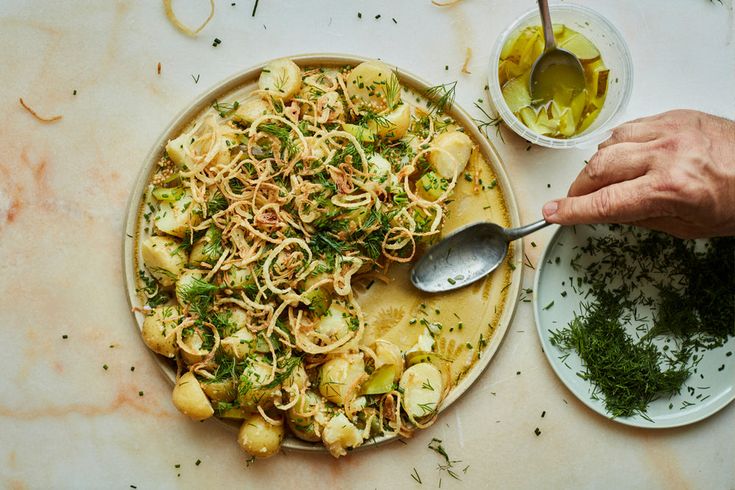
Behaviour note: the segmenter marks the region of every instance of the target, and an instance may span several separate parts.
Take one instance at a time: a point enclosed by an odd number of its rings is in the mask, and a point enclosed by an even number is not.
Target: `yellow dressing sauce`
[[[609,72],[602,59],[599,51],[590,40],[581,34],[561,24],[555,24],[553,28],[557,46],[572,53],[579,58],[584,69],[585,87],[581,92],[575,90],[563,79],[556,79],[556,89],[551,101],[532,101],[529,88],[529,78],[533,64],[543,52],[544,46],[543,32],[541,26],[529,26],[514,33],[504,45],[500,55],[498,75],[504,99],[510,109],[530,130],[541,135],[557,138],[568,138],[584,132],[595,120],[603,106],[607,92]],[[539,75],[543,77],[563,77],[564,73],[557,73],[550,70]]]

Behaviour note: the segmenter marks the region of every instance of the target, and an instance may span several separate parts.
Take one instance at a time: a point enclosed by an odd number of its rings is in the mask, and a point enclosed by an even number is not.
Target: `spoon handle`
[[[543,218],[542,220],[521,227],[515,228],[510,228],[505,230],[505,235],[509,242],[525,236],[531,233],[541,229],[549,225]]]
[[[549,11],[548,0],[538,0],[544,35],[545,42],[544,53],[556,48],[556,46],[551,18]]]

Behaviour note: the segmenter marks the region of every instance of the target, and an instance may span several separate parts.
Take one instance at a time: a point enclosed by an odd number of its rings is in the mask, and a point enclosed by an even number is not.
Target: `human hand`
[[[543,214],[548,222],[562,224],[626,223],[666,232],[681,238],[696,238],[735,235],[735,122],[700,112],[688,110],[677,110],[635,120],[617,127],[610,138],[599,146],[598,150],[570,187],[568,197],[548,202],[543,206]]]

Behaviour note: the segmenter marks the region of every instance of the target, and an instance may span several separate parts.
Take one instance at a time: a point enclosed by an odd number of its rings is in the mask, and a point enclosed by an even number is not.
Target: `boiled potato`
[[[269,423],[259,414],[254,414],[244,420],[240,428],[238,436],[238,443],[243,450],[251,456],[259,458],[267,458],[277,453],[280,448],[282,440],[284,436],[284,425],[273,425]]]
[[[397,177],[392,171],[392,166],[390,162],[380,154],[376,152],[368,156],[367,159],[371,173],[374,175],[373,180],[383,183],[390,187],[395,187],[400,185]],[[366,218],[369,213],[367,208],[360,208]]]
[[[176,282],[175,292],[178,303],[183,306],[188,304],[196,295],[191,292],[200,285],[204,285],[209,284],[202,280],[202,272],[187,270],[180,274]]]
[[[463,171],[469,159],[473,145],[472,141],[465,133],[455,130],[443,133],[434,138],[431,144],[432,149],[429,153],[428,161],[439,176],[449,180]]]
[[[248,411],[253,412],[257,410],[257,406],[266,407],[271,405],[277,387],[271,388],[267,388],[264,386],[271,373],[271,366],[262,360],[251,357],[248,363],[241,374],[237,397],[240,407]]]
[[[354,317],[350,313],[344,305],[338,302],[332,302],[325,315],[320,318],[318,324],[315,328],[316,332],[334,339],[339,339],[344,337],[350,333],[351,322]]]
[[[328,421],[324,429],[322,435],[322,441],[327,448],[334,457],[342,456],[346,454],[346,448],[353,448],[361,445],[363,441],[362,430],[358,429],[344,414],[340,413]]]
[[[315,392],[308,390],[299,399],[295,405],[288,410],[286,420],[289,428],[294,435],[303,440],[314,442],[319,441],[320,437],[317,433],[318,423],[312,413],[318,411],[321,406],[321,398]]]
[[[259,89],[266,91],[274,97],[285,100],[292,98],[301,89],[301,71],[298,65],[292,61],[284,58],[272,61],[265,66],[262,71],[258,83]]]
[[[190,191],[185,191],[179,199],[173,202],[165,201],[159,203],[159,208],[154,217],[154,222],[157,229],[164,233],[178,237],[184,237],[190,225],[195,227],[201,220],[201,215],[198,207],[194,204]]]
[[[346,95],[359,107],[378,113],[393,109],[400,100],[400,83],[396,74],[383,62],[376,60],[360,63],[351,71],[346,80]]]
[[[224,310],[229,313],[228,322],[230,325],[234,326],[237,331],[248,326],[248,315],[244,309],[240,307],[231,307],[231,308]]]
[[[283,381],[282,386],[285,388],[289,388],[295,385],[301,391],[305,389],[309,386],[309,379],[306,371],[303,365],[299,364],[294,368],[289,376]]]
[[[144,240],[142,244],[141,251],[144,264],[151,274],[162,286],[167,287],[173,285],[176,279],[182,272],[186,262],[185,253],[181,250],[179,242],[169,237],[157,236],[152,236]]]
[[[168,142],[165,148],[166,152],[171,160],[176,164],[183,168],[187,169],[193,166],[193,159],[188,155],[191,141],[191,135],[185,133]]]
[[[338,405],[343,406],[345,399],[350,393],[358,392],[360,380],[365,377],[364,362],[363,358],[361,354],[352,354],[332,358],[321,366],[319,382],[319,391],[326,399]]]
[[[233,377],[228,379],[217,381],[204,380],[200,385],[207,396],[210,400],[215,401],[230,402],[234,400],[236,396],[236,381]]]
[[[368,127],[382,138],[386,138],[392,140],[401,138],[405,135],[409,127],[411,111],[407,104],[400,104],[396,109],[384,115],[380,122],[371,119],[368,123]]]
[[[266,101],[258,97],[248,99],[242,102],[232,116],[234,120],[242,123],[251,124],[260,117],[270,112],[270,107]]]
[[[244,289],[250,286],[255,286],[255,278],[251,267],[249,266],[243,268],[235,266],[233,266],[223,273],[222,280],[225,286],[231,289]]]
[[[177,326],[178,320],[178,312],[176,307],[172,306],[160,306],[155,308],[147,314],[143,322],[142,331],[142,336],[145,344],[153,351],[166,357],[173,358],[178,350],[176,338],[174,331]]]
[[[423,362],[410,367],[402,374],[399,384],[404,393],[402,401],[403,408],[407,415],[412,418],[418,418],[433,414],[437,409],[442,396],[443,388],[442,375],[438,368],[427,362]]]
[[[243,359],[254,349],[256,342],[256,336],[247,328],[242,328],[231,335],[221,340],[220,346],[225,353],[231,357],[238,359]]]
[[[174,406],[182,413],[195,420],[203,420],[212,416],[214,412],[212,406],[195,375],[191,372],[187,372],[178,379],[173,390],[172,398]]]
[[[188,350],[179,349],[181,356],[188,365],[193,365],[203,360],[209,352],[202,349],[204,344],[204,339],[198,331],[194,331],[189,334],[182,337],[183,343],[187,346]]]
[[[220,257],[223,251],[221,243],[221,232],[216,226],[211,226],[207,231],[204,236],[197,240],[192,247],[189,258],[189,263],[196,265],[203,263],[215,264]]]

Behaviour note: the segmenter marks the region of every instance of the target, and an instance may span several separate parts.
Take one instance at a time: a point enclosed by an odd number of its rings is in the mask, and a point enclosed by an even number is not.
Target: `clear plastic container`
[[[499,57],[503,46],[512,33],[527,26],[541,25],[540,15],[537,8],[529,11],[520,17],[499,36],[491,54],[488,84],[491,98],[496,110],[505,123],[519,135],[531,143],[551,148],[566,148],[589,147],[596,145],[608,138],[614,123],[618,121],[627,105],[631,94],[633,81],[633,69],[631,57],[627,46],[621,34],[608,20],[589,8],[570,4],[550,5],[550,11],[553,22],[566,25],[587,37],[599,50],[603,60],[610,71],[607,94],[602,110],[592,125],[583,132],[570,138],[554,138],[537,134],[524,125],[509,109],[503,97],[498,76]]]

